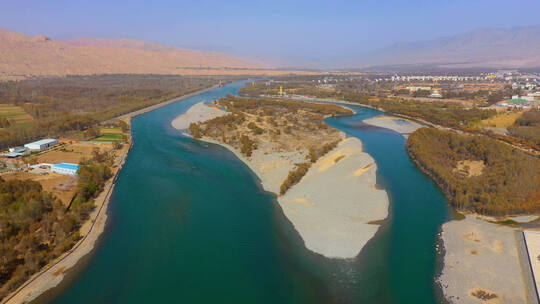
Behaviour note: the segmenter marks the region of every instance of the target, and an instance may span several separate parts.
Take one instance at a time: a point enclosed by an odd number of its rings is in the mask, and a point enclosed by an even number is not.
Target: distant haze
[[[511,38],[513,30],[531,27],[526,36],[536,38],[540,0],[469,0],[435,1],[431,0],[295,1],[219,1],[215,0],[183,1],[170,0],[160,1],[127,0],[109,1],[102,0],[86,1],[53,0],[47,1],[29,0],[25,1],[5,1],[0,12],[0,27],[32,36],[47,35],[58,41],[80,37],[111,38],[131,38],[173,47],[205,51],[214,51],[250,62],[281,67],[338,68],[362,67],[373,64],[420,63],[425,59],[430,62],[457,63],[461,64],[526,65],[534,63],[534,42]],[[512,43],[518,43],[525,53],[514,52],[510,47]],[[499,37],[508,42],[503,48],[496,43]],[[479,56],[487,52],[487,58],[479,61]],[[510,31],[497,37],[496,31]],[[474,41],[466,41],[468,36]]]
[[[374,51],[361,53],[336,60],[335,64],[340,64],[344,67],[366,67],[380,65],[432,65],[449,68],[468,68],[487,67],[498,68],[513,67],[517,68],[540,67],[540,26],[531,26],[508,29],[481,29],[462,34],[425,41],[396,43],[388,47]]]

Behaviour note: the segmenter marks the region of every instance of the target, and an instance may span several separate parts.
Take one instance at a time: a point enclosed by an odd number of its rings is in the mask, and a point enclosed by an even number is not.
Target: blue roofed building
[[[78,170],[79,170],[79,166],[78,164],[68,163],[58,163],[60,164],[55,164],[51,166],[51,171],[57,173],[67,175],[72,175],[72,176],[76,175]]]

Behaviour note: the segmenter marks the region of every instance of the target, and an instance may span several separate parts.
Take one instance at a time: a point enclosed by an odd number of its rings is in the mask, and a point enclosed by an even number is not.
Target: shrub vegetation
[[[408,153],[418,166],[436,181],[457,209],[492,215],[499,215],[536,212],[540,211],[540,160],[529,156],[510,146],[483,135],[465,135],[447,131],[430,128],[422,128],[411,134],[406,145]],[[456,169],[459,161],[483,161],[484,167],[481,174],[477,176],[468,176]]]
[[[73,200],[67,208],[51,194],[43,191],[42,187],[38,182],[29,180],[12,180],[6,181],[0,178],[0,300],[14,290],[45,265],[71,248],[80,239],[79,228],[88,217],[94,206],[94,199],[102,191],[105,181],[112,176],[110,166],[113,156],[109,153],[101,153],[97,151],[92,159],[81,163],[78,175],[78,182],[77,191]]]

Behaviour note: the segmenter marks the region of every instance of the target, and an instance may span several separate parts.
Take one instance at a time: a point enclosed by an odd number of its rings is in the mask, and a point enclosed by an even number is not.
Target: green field
[[[21,107],[9,104],[0,104],[0,118],[4,118],[8,119],[11,124],[19,126],[30,125],[33,123],[33,118],[22,109]]]
[[[119,133],[103,133],[101,136],[93,140],[94,141],[125,141],[125,138],[123,134]]]

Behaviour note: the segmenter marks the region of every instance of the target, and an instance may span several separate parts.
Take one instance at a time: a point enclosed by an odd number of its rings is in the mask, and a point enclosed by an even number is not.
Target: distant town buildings
[[[519,88],[530,90],[539,86],[540,80],[540,75],[523,73],[513,70],[502,70],[495,73],[482,74],[473,76],[469,75],[394,75],[385,79],[394,82],[472,82],[485,81],[490,82],[498,80],[501,81],[513,81],[512,86],[513,90]]]
[[[420,75],[406,75],[400,76],[396,75],[391,77],[391,81],[395,82],[402,81],[400,82],[407,81],[431,81],[435,82],[448,81],[462,82],[463,81],[479,81],[486,80],[486,78],[482,76],[442,76]]]

